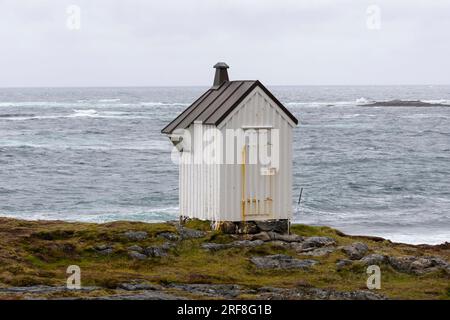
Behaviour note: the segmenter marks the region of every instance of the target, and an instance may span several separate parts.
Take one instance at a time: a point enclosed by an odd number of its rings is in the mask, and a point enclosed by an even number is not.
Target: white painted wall
[[[180,162],[179,192],[180,210],[180,215],[198,219],[216,221],[220,220],[219,213],[220,184],[219,182],[220,176],[219,171],[221,166],[218,164],[204,164],[206,163],[195,164],[195,156],[201,156],[198,146],[201,141],[201,133],[197,130],[194,137],[194,125],[191,125],[188,129],[191,135],[193,143],[191,150],[183,152],[181,156],[190,159],[186,163]],[[218,134],[210,131],[216,126],[208,125],[202,125],[201,129],[205,132],[209,139],[218,139],[213,136]]]

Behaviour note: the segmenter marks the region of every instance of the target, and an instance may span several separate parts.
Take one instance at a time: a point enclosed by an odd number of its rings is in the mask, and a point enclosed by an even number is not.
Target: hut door
[[[245,144],[242,150],[242,196],[241,205],[242,221],[253,220],[269,219],[273,217],[273,201],[272,197],[273,191],[273,181],[276,171],[264,164],[260,156],[263,152],[267,152],[270,146],[270,136],[268,129],[248,129],[244,131],[245,133]]]

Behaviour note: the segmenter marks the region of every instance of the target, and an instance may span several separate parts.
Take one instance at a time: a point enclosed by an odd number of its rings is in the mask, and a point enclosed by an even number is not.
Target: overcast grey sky
[[[268,85],[373,84],[450,84],[450,1],[393,1],[337,0],[333,1],[255,0],[180,0],[150,1],[126,0],[0,0],[0,86],[129,86],[174,85],[208,85],[212,82],[213,72],[212,65],[218,61],[226,61],[230,66],[230,79],[259,79]],[[81,10],[80,30],[72,30],[66,26],[69,19],[75,16],[67,13],[68,5],[77,5]],[[369,8],[372,4],[380,9],[379,14]]]

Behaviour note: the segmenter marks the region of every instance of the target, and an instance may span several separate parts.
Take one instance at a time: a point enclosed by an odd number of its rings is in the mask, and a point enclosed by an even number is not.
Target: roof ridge
[[[259,82],[257,79],[256,81],[252,81],[254,82],[241,96],[233,105],[229,110],[230,111],[232,110],[238,105],[247,97],[249,93],[255,89],[255,87],[257,87]],[[217,125],[221,123],[228,115],[229,112],[225,112],[216,122],[215,125]]]
[[[162,133],[170,134],[178,128],[186,128],[195,121],[200,120],[206,124],[216,125],[217,126],[226,119],[226,118],[255,88],[259,88],[266,94],[268,98],[275,103],[287,117],[291,119],[293,123],[298,124],[298,120],[259,80],[235,80],[222,83],[218,88],[210,88],[162,130]]]
[[[243,81],[234,81],[237,82],[241,82],[231,93],[228,97],[227,99],[226,99],[219,104],[214,110],[204,121],[206,123],[209,119],[214,113],[215,112],[224,104],[227,100],[229,98],[243,85]]]

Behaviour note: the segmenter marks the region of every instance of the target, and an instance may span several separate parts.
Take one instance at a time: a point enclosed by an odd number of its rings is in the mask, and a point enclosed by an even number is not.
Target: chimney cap
[[[226,69],[230,67],[224,62],[219,62],[215,64],[214,67],[214,68],[219,69]]]
[[[228,73],[227,70],[229,67],[226,63],[222,62],[219,62],[214,65],[215,71],[215,75],[213,85],[213,87],[211,88],[215,89],[219,88],[222,84],[229,81]]]

